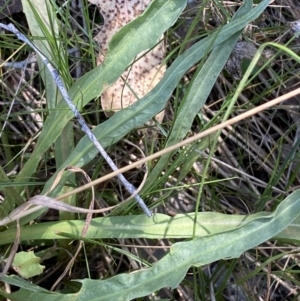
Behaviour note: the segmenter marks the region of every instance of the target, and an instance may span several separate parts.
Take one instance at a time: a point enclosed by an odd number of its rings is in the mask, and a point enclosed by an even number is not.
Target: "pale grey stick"
[[[89,138],[112,169],[113,171],[117,171],[118,169],[117,167],[104,149],[101,145],[97,140],[95,136],[86,124],[83,118],[70,98],[62,80],[61,79],[58,72],[52,65],[49,61],[30,40],[19,31],[15,27],[12,23],[7,25],[0,23],[0,27],[7,30],[12,32],[16,35],[18,39],[24,42],[34,49],[38,54],[41,58],[50,72],[58,87],[63,97],[81,126],[81,129],[86,133]],[[152,217],[152,213],[146,205],[143,200],[136,192],[136,188],[132,184],[128,182],[122,174],[118,174],[118,178],[123,184],[127,191],[132,194],[142,209],[148,217]]]

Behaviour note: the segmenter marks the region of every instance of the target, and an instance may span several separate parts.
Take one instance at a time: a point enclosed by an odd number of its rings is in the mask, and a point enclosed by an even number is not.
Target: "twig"
[[[50,72],[58,87],[63,97],[67,103],[81,127],[82,131],[86,133],[89,138],[112,169],[113,171],[117,171],[119,169],[117,167],[104,149],[101,145],[97,140],[95,136],[86,124],[83,118],[70,98],[62,80],[58,72],[52,65],[50,62],[39,50],[30,40],[19,31],[15,27],[12,23],[7,25],[0,23],[0,27],[9,31],[15,34],[17,38],[27,44],[36,51],[36,52],[41,58]],[[136,194],[136,188],[132,184],[128,182],[122,174],[118,174],[118,177],[128,192],[134,195],[134,197],[142,209],[148,217],[152,217],[152,213],[138,194]]]

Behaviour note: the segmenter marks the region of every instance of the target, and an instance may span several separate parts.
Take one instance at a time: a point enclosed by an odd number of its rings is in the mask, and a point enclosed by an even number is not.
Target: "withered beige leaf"
[[[162,40],[158,45],[149,51],[145,51],[139,54],[134,62],[122,75],[114,84],[104,91],[101,97],[101,101],[102,107],[108,116],[113,112],[129,106],[153,89],[163,76],[166,69],[166,65],[162,63],[165,56],[165,46]],[[97,59],[98,66],[104,61],[108,48],[108,44],[112,37],[125,25],[139,16],[147,7],[151,0],[88,0],[93,4],[97,5],[104,20],[104,23],[100,31],[95,38],[99,45],[101,51]],[[164,113],[162,112],[156,116],[157,122],[162,122]]]

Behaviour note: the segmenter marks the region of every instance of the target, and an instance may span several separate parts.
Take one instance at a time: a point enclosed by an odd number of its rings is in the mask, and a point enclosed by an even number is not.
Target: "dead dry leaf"
[[[122,75],[114,84],[104,91],[101,97],[102,108],[108,116],[114,112],[131,105],[152,90],[162,78],[166,69],[166,65],[162,63],[165,56],[165,46],[163,41],[149,51],[145,51],[139,54],[136,60]],[[102,0],[88,0],[93,4],[97,5],[104,20],[104,23],[100,31],[95,38],[99,45],[101,52],[97,59],[97,65],[99,65],[104,61],[108,48],[108,44],[112,37],[125,25],[139,16],[147,7],[151,0]],[[162,122],[164,111],[156,116],[157,122]]]

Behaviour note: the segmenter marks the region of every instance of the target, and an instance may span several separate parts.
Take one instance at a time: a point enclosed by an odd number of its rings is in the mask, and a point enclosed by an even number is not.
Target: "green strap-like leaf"
[[[177,117],[173,124],[171,132],[169,134],[165,147],[173,145],[183,140],[190,130],[196,115],[198,114],[205,103],[220,73],[223,69],[231,53],[237,42],[242,30],[241,30],[231,36],[225,41],[213,49],[213,50],[201,68],[193,78],[192,82],[185,96],[181,101],[177,114]],[[173,153],[169,153],[161,157],[151,172],[143,189],[145,191],[155,183],[169,160]],[[233,18],[233,21],[239,18],[243,18],[252,8],[252,1],[245,1]]]
[[[228,38],[241,30],[248,24],[259,16],[269,4],[269,0],[264,0],[248,13],[239,18],[234,20],[215,33],[195,44],[176,59],[170,68],[168,68],[162,80],[151,92],[131,106],[114,114],[109,120],[97,126],[93,131],[94,134],[105,148],[118,141],[133,129],[145,123],[158,113],[163,110],[173,91],[184,74],[206,54],[208,50],[213,48],[227,40]],[[79,167],[83,166],[92,160],[98,154],[94,147],[85,136],[80,141],[75,149],[61,168],[71,165],[75,165]],[[89,87],[88,81],[93,82],[95,76],[102,78],[100,70],[99,74],[91,76],[84,77],[81,82],[85,97],[93,97],[97,96],[84,87]],[[52,195],[55,196],[60,190],[61,185],[65,182],[69,173],[65,173],[56,189]],[[45,186],[44,193],[51,185],[56,177],[55,173]],[[62,123],[65,116],[60,116],[62,119]],[[53,131],[57,130],[53,127]]]
[[[69,92],[71,98],[77,107],[81,107],[85,105],[92,99],[99,96],[105,88],[116,81],[130,64],[137,54],[155,45],[160,37],[176,20],[186,5],[186,0],[154,0],[144,14],[121,29],[118,36],[112,40],[111,51],[108,52],[105,62],[84,76],[76,82]],[[47,119],[44,125],[37,144],[33,153],[18,175],[16,181],[23,181],[28,180],[35,171],[43,155],[56,140],[68,122],[74,116],[65,103],[60,102],[53,113]],[[151,29],[155,23],[155,31],[145,30],[145,26]],[[144,23],[144,27],[139,25]],[[129,41],[127,37],[131,37]]]
[[[202,237],[191,241],[175,243],[171,248],[168,254],[150,268],[140,270],[131,274],[121,274],[106,280],[80,280],[82,287],[76,294],[69,294],[51,293],[47,294],[38,292],[32,293],[32,290],[22,288],[17,293],[7,294],[1,291],[0,293],[13,301],[29,300],[34,301],[38,301],[42,300],[49,301],[79,301],[88,300],[93,301],[130,300],[147,295],[164,287],[176,288],[185,276],[188,269],[192,266],[200,266],[206,264],[225,258],[239,257],[244,252],[260,244],[281,232],[298,216],[300,208],[300,190],[297,190],[280,203],[280,204],[274,212],[269,214],[261,213],[257,215],[241,226],[227,231]],[[4,280],[10,283],[10,278],[5,276]]]

